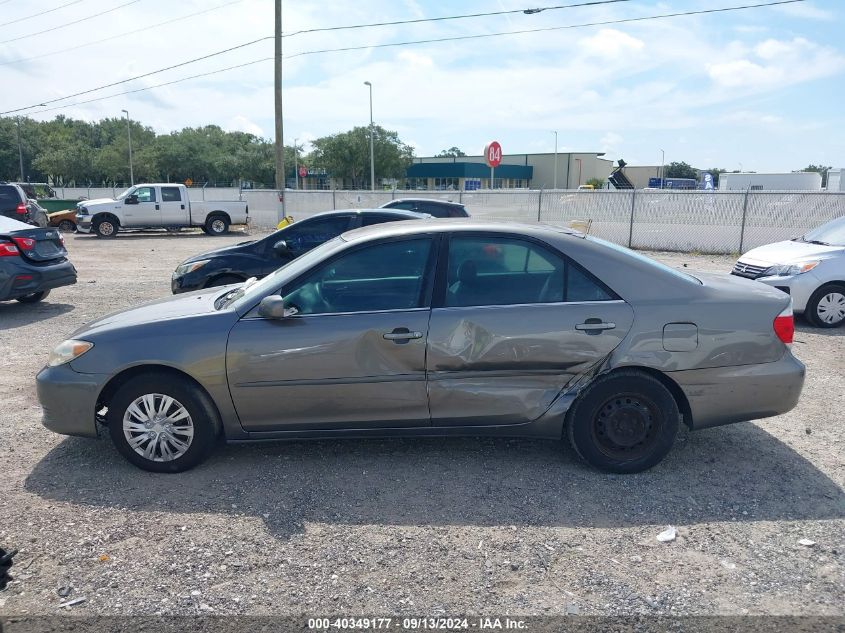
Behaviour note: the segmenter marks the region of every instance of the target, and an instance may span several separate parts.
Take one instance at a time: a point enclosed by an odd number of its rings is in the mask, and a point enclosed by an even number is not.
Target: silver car
[[[483,435],[567,439],[588,463],[612,472],[637,472],[655,465],[669,452],[681,422],[694,429],[782,414],[796,405],[803,385],[804,366],[791,355],[793,320],[790,298],[774,288],[728,275],[686,275],[621,247],[573,231],[541,226],[452,219],[382,224],[346,233],[320,246],[258,281],[183,294],[106,316],[83,327],[55,349],[36,381],[46,427],[58,433],[95,437],[105,428],[120,452],[135,465],[151,471],[178,472],[202,462],[220,437],[230,442],[326,437]]]
[[[827,328],[837,327],[845,323],[845,216],[831,221],[795,239],[771,244],[753,249],[740,257],[731,274],[763,282],[792,296],[794,310],[798,313],[803,313],[806,319],[815,326]]]

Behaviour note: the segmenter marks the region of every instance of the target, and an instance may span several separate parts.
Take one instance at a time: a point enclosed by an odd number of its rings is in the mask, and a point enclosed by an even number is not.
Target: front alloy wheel
[[[192,419],[186,408],[177,400],[164,394],[153,393],[140,396],[131,403],[124,413],[122,426],[125,439],[131,448],[145,459],[156,462],[164,462],[173,461],[185,455],[193,442],[194,428]]]

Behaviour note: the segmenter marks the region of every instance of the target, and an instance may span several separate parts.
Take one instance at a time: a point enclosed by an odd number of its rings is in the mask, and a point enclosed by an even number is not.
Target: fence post
[[[332,192],[332,196],[333,210],[335,210],[337,209],[336,204],[336,189],[333,189]]]
[[[750,192],[750,185],[746,190],[744,199],[742,217],[739,249],[739,253],[742,254],[743,250],[744,240],[744,236],[746,224],[747,211],[748,203]]]
[[[542,199],[543,191],[542,187],[539,191],[538,196],[537,220],[539,222],[541,221]]]
[[[632,239],[634,220],[635,207],[636,195],[636,189],[632,189],[632,194],[631,209],[630,216],[629,229],[628,244],[628,248],[632,248]]]

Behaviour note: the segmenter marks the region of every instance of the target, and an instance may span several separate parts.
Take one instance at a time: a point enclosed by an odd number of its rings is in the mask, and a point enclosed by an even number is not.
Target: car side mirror
[[[137,195],[132,194],[134,195],[127,196],[125,200],[125,204],[129,204],[131,205],[138,204],[138,199]]]
[[[270,295],[262,299],[258,308],[258,313],[260,317],[268,319],[279,320],[287,318],[296,315],[299,311],[294,307],[286,308],[284,298],[278,295]]]
[[[287,244],[285,240],[280,240],[274,244],[273,249],[277,256],[284,256],[292,254],[292,252],[290,248]]]

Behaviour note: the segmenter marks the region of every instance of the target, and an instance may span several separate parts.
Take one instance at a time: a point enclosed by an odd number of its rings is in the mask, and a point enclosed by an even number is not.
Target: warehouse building
[[[493,169],[491,186],[491,169],[486,164],[483,155],[455,157],[425,157],[415,158],[413,164],[406,170],[406,185],[408,189],[431,190],[517,189],[576,189],[591,179],[606,180],[612,169],[612,161],[601,158],[605,153],[593,152],[578,153],[503,154],[501,165]]]

